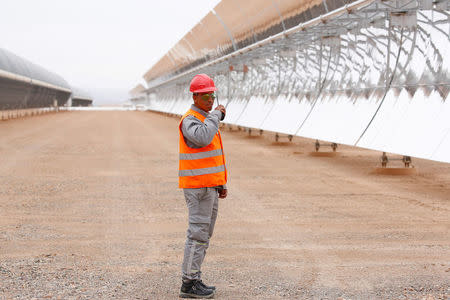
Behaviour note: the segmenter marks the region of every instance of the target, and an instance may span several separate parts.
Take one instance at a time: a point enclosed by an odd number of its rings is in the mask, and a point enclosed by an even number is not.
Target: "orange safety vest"
[[[201,148],[190,148],[186,143],[182,131],[182,123],[185,118],[190,115],[195,117],[204,123],[205,117],[200,113],[190,109],[183,116],[180,121],[179,126],[179,183],[179,188],[191,188],[212,187],[226,184],[227,180],[227,175],[225,163],[225,157],[223,151],[223,147],[220,131],[219,129],[210,144]]]

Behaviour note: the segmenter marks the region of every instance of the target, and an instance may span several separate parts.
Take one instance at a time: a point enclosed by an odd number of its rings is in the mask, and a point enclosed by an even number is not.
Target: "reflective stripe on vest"
[[[223,153],[222,149],[215,149],[217,150],[212,150],[203,152],[195,153],[180,153],[180,155],[179,159],[182,160],[194,160],[211,157],[218,156],[222,155]]]
[[[204,122],[205,116],[196,111],[190,109],[182,118],[179,125],[179,144],[180,148],[179,161],[179,188],[192,188],[211,187],[226,184],[227,179],[227,175],[221,137],[219,129],[209,145],[201,148],[190,148],[186,143],[182,133],[181,126],[184,118],[190,115]]]
[[[225,167],[226,166],[222,165],[221,166],[205,168],[197,169],[185,170],[181,170],[179,171],[179,175],[180,177],[191,176],[196,176],[210,174],[221,172],[225,171]]]

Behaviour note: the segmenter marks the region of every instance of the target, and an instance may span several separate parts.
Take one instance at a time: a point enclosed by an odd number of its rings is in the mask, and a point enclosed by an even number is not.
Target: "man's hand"
[[[218,110],[222,112],[222,116],[221,120],[223,120],[225,116],[226,112],[226,110],[224,106],[223,105],[219,105],[214,109],[217,110]]]
[[[227,189],[222,189],[220,190],[219,191],[219,198],[220,198],[222,199],[227,197]]]

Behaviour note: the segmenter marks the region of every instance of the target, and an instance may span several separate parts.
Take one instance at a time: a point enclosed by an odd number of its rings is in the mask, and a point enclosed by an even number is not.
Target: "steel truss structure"
[[[193,102],[188,90],[190,80],[196,73],[206,73],[213,77],[218,87],[219,102],[227,107],[226,123],[246,127],[305,137],[411,156],[450,162],[450,105],[449,101],[450,77],[450,1],[412,0],[361,0],[352,3],[224,56],[163,80],[152,80],[146,92],[149,96],[151,110],[182,115]]]

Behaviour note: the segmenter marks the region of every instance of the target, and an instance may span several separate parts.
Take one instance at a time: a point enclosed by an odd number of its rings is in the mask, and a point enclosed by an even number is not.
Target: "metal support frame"
[[[384,151],[380,158],[380,161],[383,168],[387,168],[388,163],[391,161],[402,161],[404,165],[405,168],[409,168],[412,167],[412,160],[411,156],[403,156],[400,158],[389,158],[386,153]]]
[[[277,142],[282,138],[286,138],[290,141],[288,142],[292,142],[293,136],[294,135],[284,135],[277,133],[275,135],[275,141]]]
[[[280,22],[281,22],[283,28],[283,32],[287,31],[286,30],[286,28],[283,17],[282,16],[281,12],[277,4],[274,0],[272,0],[272,2],[275,7],[280,18]]]
[[[337,152],[336,151],[338,147],[338,144],[336,143],[320,143],[319,140],[316,140],[314,146],[315,144],[315,151],[318,152],[319,152],[320,148],[325,146],[329,146],[331,147],[333,152]]]
[[[213,13],[224,28],[228,35],[232,44],[234,51],[237,51],[237,48],[236,43],[233,36],[231,32],[218,13],[213,10],[212,11]]]

